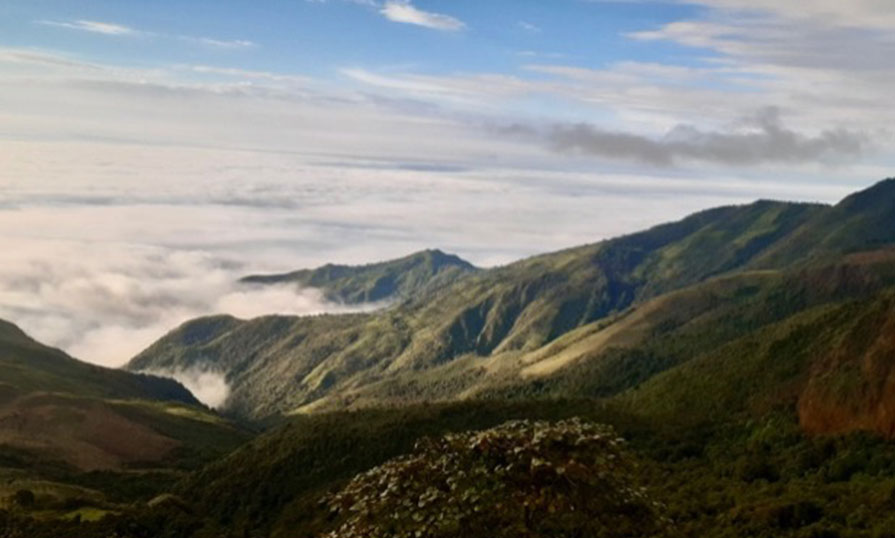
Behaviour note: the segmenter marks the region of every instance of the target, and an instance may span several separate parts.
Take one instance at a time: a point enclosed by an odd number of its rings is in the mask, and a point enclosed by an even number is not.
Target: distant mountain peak
[[[455,255],[446,253],[439,249],[427,249],[396,259],[355,266],[349,265],[327,264],[315,269],[305,269],[283,274],[263,275],[253,275],[244,278],[239,282],[260,285],[294,284],[301,287],[320,288],[330,300],[351,304],[408,298],[446,284],[466,274],[478,270],[472,264]]]
[[[447,253],[439,249],[435,248],[422,251],[412,256],[421,256],[432,261],[433,265],[437,268],[448,266],[456,266],[470,270],[474,270],[475,266],[469,262],[454,254]]]

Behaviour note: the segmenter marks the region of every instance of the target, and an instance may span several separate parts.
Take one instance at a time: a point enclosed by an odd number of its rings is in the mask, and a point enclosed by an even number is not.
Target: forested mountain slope
[[[843,300],[853,285],[871,294],[885,287],[891,259],[884,250],[877,252],[875,263],[863,263],[848,254],[886,245],[894,221],[889,212],[895,201],[895,190],[889,180],[832,206],[761,201],[749,205],[718,208],[636,234],[524,260],[501,268],[471,272],[449,284],[414,297],[393,308],[370,314],[302,318],[268,317],[245,321],[223,317],[194,320],[175,330],[131,361],[130,370],[173,369],[197,366],[219,370],[234,388],[227,410],[242,417],[261,418],[283,413],[415,401],[495,395],[562,394],[570,385],[559,381],[574,371],[580,384],[600,396],[618,393],[695,356],[810,307]],[[689,347],[664,346],[676,354],[647,352],[644,346],[658,348],[654,335],[665,333],[671,342],[690,341]],[[743,323],[689,323],[693,320],[733,320],[752,319]]]

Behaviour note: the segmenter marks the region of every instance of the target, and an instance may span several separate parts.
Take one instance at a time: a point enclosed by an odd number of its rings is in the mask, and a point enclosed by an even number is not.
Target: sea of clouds
[[[223,313],[245,318],[271,314],[306,315],[357,310],[326,301],[318,290],[289,287],[248,287],[237,282],[247,274],[286,271],[329,263],[364,263],[402,256],[421,249],[435,247],[458,254],[481,266],[502,264],[532,254],[599,240],[720,204],[751,201],[756,191],[775,198],[800,198],[799,185],[784,186],[733,180],[714,183],[684,178],[525,169],[452,166],[448,163],[399,162],[307,156],[280,152],[240,151],[103,142],[0,142],[0,236],[4,252],[0,270],[0,318],[14,322],[42,342],[62,348],[76,358],[117,368],[173,328],[194,317]],[[211,369],[194,372],[160,372],[179,379],[209,405],[219,405],[226,397],[226,382]],[[848,190],[847,186],[815,187],[815,197],[833,200]]]

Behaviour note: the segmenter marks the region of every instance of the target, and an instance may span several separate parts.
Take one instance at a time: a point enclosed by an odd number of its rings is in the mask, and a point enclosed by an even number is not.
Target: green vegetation
[[[803,434],[792,414],[782,411],[694,426],[686,420],[642,418],[594,401],[544,401],[524,403],[477,402],[383,410],[372,410],[303,417],[261,436],[233,454],[186,478],[166,500],[143,503],[94,523],[57,521],[25,522],[16,511],[0,516],[12,519],[7,528],[29,530],[31,537],[74,535],[84,538],[127,537],[284,537],[319,538],[342,523],[326,502],[350,484],[353,476],[413,452],[418,440],[471,430],[486,430],[515,419],[558,421],[574,417],[611,425],[628,441],[626,450],[631,464],[622,479],[628,484],[646,487],[646,494],[659,504],[658,512],[672,522],[666,527],[672,537],[791,537],[830,536],[854,538],[891,537],[895,491],[895,444],[864,434],[813,437]],[[475,433],[452,438],[478,438]]]

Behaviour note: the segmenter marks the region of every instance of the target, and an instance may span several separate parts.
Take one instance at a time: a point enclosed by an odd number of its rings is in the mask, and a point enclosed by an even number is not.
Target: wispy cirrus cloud
[[[123,37],[153,37],[167,39],[175,39],[217,49],[246,49],[258,47],[257,43],[244,39],[222,39],[202,36],[180,35],[174,35],[143,30],[126,25],[117,23],[78,19],[76,20],[40,20],[34,21],[35,24],[110,36]]]
[[[264,71],[205,65],[189,65],[181,67],[196,73],[214,75],[220,75],[251,80],[264,80],[276,82],[298,84],[308,84],[313,80],[304,76]]]
[[[223,49],[249,49],[258,47],[259,45],[253,41],[237,39],[235,40],[224,40],[205,37],[179,36],[181,40],[187,41],[214,48]]]
[[[416,7],[408,0],[389,0],[382,6],[381,13],[388,19],[394,22],[409,24],[444,31],[459,31],[466,28],[466,24],[462,21],[452,16],[443,14],[424,11]]]
[[[63,28],[99,34],[115,36],[126,36],[147,35],[147,32],[139,31],[131,27],[125,25],[113,23],[78,19],[80,20],[66,21],[44,20],[34,21],[38,24]]]

